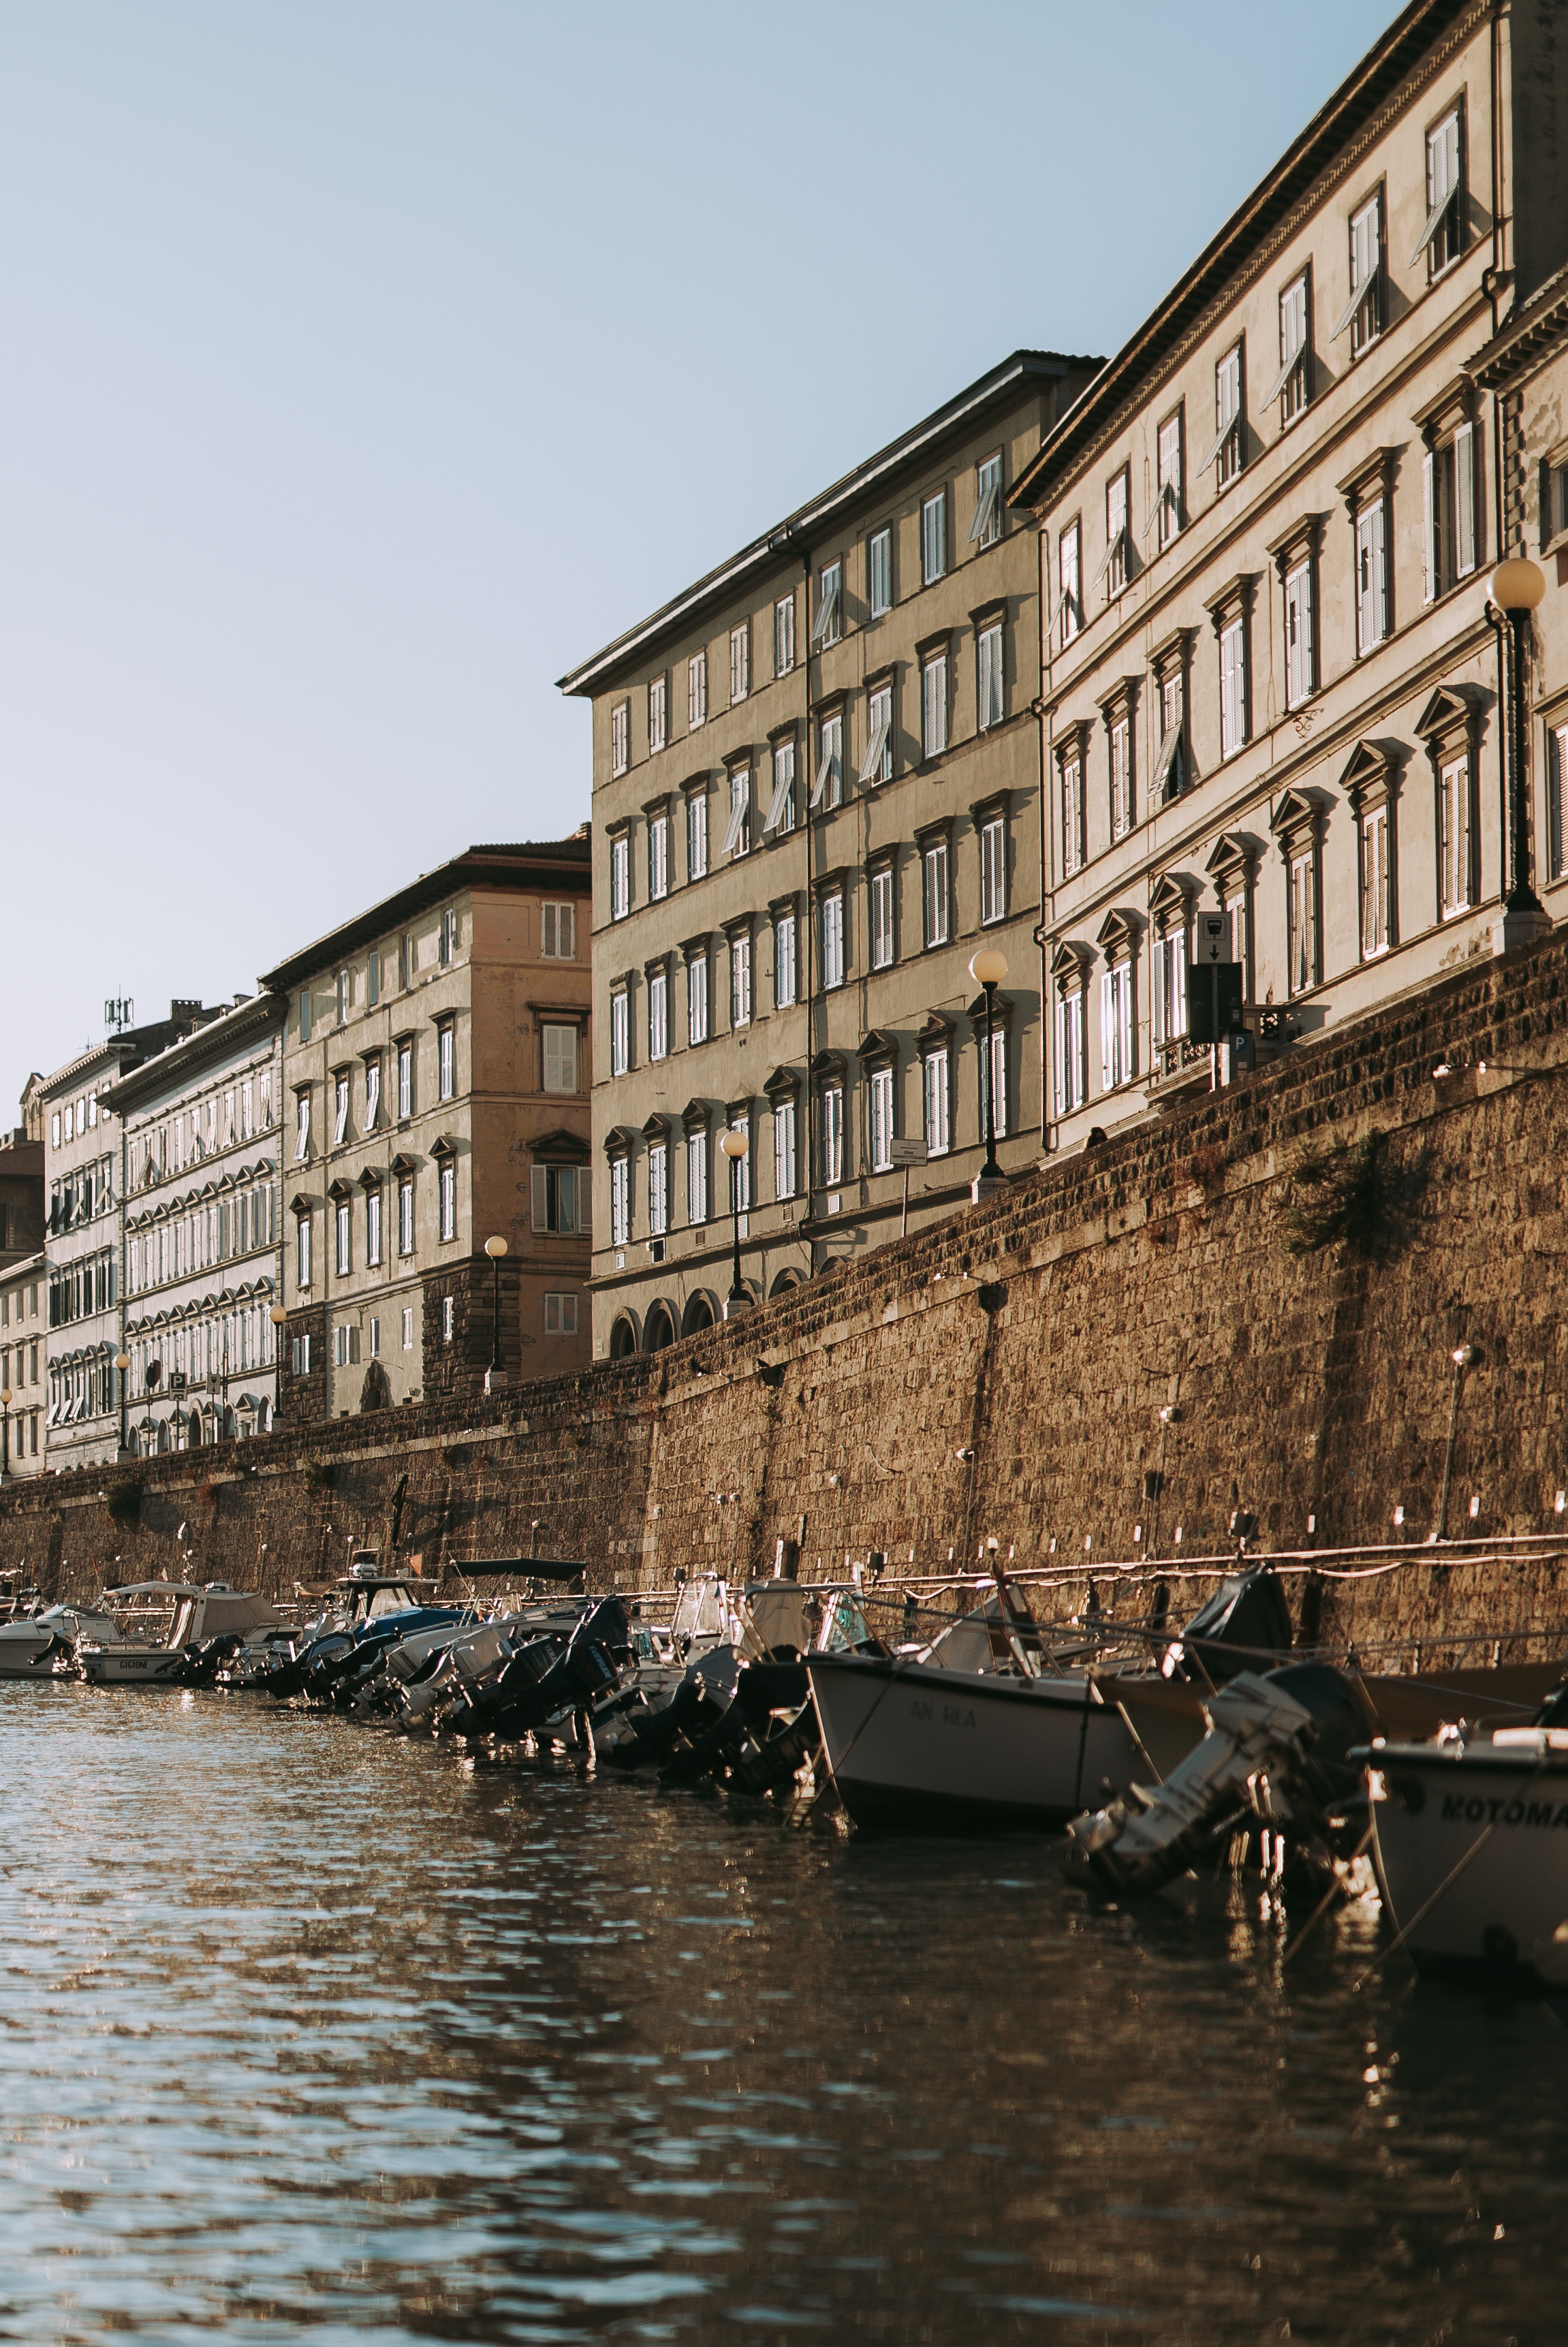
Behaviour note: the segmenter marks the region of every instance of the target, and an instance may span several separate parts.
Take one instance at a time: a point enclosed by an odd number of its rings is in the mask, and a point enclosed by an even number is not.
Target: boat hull
[[[155,1685],[172,1684],[179,1679],[185,1658],[184,1649],[100,1650],[81,1653],[78,1665],[85,1679],[93,1686]]]
[[[58,1676],[56,1665],[63,1656],[58,1642],[50,1638],[36,1645],[0,1639],[0,1680],[42,1679]]]
[[[1503,1749],[1450,1745],[1379,1749],[1371,1770],[1371,1812],[1377,1874],[1389,1918],[1409,1935],[1405,1944],[1419,1971],[1432,1975],[1460,1975],[1539,1990],[1568,1990],[1568,1752],[1528,1744]]]
[[[1149,1769],[1119,1708],[1087,1680],[1024,1680],[876,1657],[835,1654],[806,1657],[826,1763],[845,1808],[858,1826],[951,1832],[1059,1829],[1090,1802],[1102,1800]]]

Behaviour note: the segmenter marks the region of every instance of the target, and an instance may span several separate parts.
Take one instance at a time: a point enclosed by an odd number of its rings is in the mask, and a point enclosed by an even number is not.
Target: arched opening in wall
[[[656,1352],[675,1341],[675,1329],[670,1308],[661,1300],[655,1303],[649,1311],[644,1327],[643,1350],[649,1353]]]
[[[258,1435],[263,1435],[270,1431],[271,1420],[271,1409],[269,1402],[265,1396],[258,1399],[256,1409],[256,1431]]]
[[[227,1441],[234,1440],[236,1435],[235,1413],[231,1408],[225,1403],[220,1412],[215,1429],[215,1439]]]
[[[610,1340],[610,1357],[612,1361],[627,1358],[638,1350],[636,1329],[630,1317],[621,1314],[612,1324]]]
[[[190,1413],[189,1429],[189,1447],[193,1448],[200,1447],[204,1440],[201,1412],[198,1409],[194,1409]]]
[[[688,1337],[713,1327],[715,1317],[711,1300],[705,1291],[699,1291],[691,1297],[686,1306],[682,1323],[682,1336]]]
[[[161,1419],[157,1422],[156,1434],[156,1447],[159,1456],[168,1453],[171,1447],[169,1421]]]
[[[770,1299],[782,1296],[802,1284],[802,1276],[798,1270],[792,1268],[784,1268],[775,1277],[769,1291]]]

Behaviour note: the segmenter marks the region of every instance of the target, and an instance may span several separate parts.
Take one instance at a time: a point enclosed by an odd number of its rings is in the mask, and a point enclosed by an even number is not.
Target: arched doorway
[[[712,1327],[715,1324],[715,1317],[712,1303],[705,1291],[698,1291],[688,1301],[683,1314],[681,1332],[683,1337],[689,1337]]]
[[[637,1335],[634,1324],[628,1315],[622,1314],[613,1322],[610,1340],[610,1357],[612,1361],[629,1358],[638,1350]]]
[[[794,1268],[786,1268],[780,1271],[773,1282],[769,1292],[770,1299],[782,1296],[802,1284],[802,1275]]]
[[[675,1330],[671,1310],[661,1298],[650,1308],[644,1326],[643,1350],[651,1354],[665,1348],[675,1340]]]

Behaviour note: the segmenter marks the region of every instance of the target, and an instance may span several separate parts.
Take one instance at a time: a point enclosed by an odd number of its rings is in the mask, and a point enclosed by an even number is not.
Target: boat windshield
[[[104,1606],[113,1624],[113,1642],[163,1647],[171,1644],[177,1616],[186,1603],[178,1590],[153,1588],[108,1594]]]
[[[402,1584],[395,1586],[377,1589],[373,1595],[366,1618],[376,1620],[392,1614],[407,1611],[421,1603],[410,1590]]]

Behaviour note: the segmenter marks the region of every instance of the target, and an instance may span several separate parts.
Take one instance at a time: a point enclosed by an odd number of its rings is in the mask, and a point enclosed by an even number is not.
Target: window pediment
[[[579,1134],[566,1128],[559,1128],[535,1138],[529,1144],[531,1154],[537,1159],[547,1158],[588,1163],[591,1153],[588,1142]]]
[[[1272,818],[1271,828],[1285,852],[1322,837],[1331,803],[1327,794],[1314,789],[1290,788],[1283,795]]]
[[[1079,718],[1063,726],[1052,746],[1059,767],[1075,758],[1086,756],[1091,731],[1091,721]]]
[[[1324,528],[1328,518],[1327,514],[1309,512],[1297,517],[1285,531],[1272,541],[1266,548],[1281,578],[1299,561],[1318,553]]]
[[[810,1064],[810,1071],[813,1078],[820,1082],[842,1080],[845,1072],[845,1060],[840,1052],[830,1051],[823,1051],[815,1055]]]
[[[1221,890],[1250,880],[1263,844],[1242,833],[1225,833],[1217,839],[1206,860],[1205,868]]]
[[[1196,630],[1184,627],[1174,630],[1151,649],[1148,664],[1157,682],[1163,683],[1174,675],[1184,673],[1190,662],[1192,649],[1196,638]]]
[[[689,1135],[704,1132],[708,1129],[712,1120],[710,1104],[705,1101],[694,1098],[688,1102],[682,1112],[682,1120],[684,1131]]]
[[[1245,572],[1237,574],[1225,583],[1214,595],[1205,600],[1204,608],[1209,615],[1217,635],[1235,617],[1250,615],[1261,573]]]
[[[290,1200],[290,1211],[299,1217],[309,1215],[313,1211],[313,1201],[303,1194],[297,1194]]]
[[[923,1051],[941,1048],[949,1042],[954,1030],[952,1020],[939,1010],[933,1010],[928,1013],[917,1032],[917,1044]]]
[[[1138,675],[1128,675],[1115,681],[1106,693],[1098,697],[1096,704],[1107,723],[1111,723],[1130,713],[1135,704],[1142,680]]]
[[[1058,940],[1052,949],[1050,967],[1052,978],[1062,990],[1070,990],[1083,984],[1089,963],[1093,959],[1092,948],[1077,940]]]
[[[1358,815],[1365,808],[1388,801],[1397,791],[1400,766],[1399,747],[1364,740],[1358,741],[1338,780]]]
[[[455,1158],[457,1153],[456,1144],[448,1135],[441,1134],[431,1143],[430,1155],[436,1160]]]
[[[991,1016],[994,1027],[1004,1026],[1009,1020],[1012,1007],[1012,997],[998,989],[994,994]],[[987,1017],[987,1001],[983,991],[967,1005],[966,1014],[972,1027],[983,1034]]]
[[[1156,882],[1150,894],[1150,915],[1156,927],[1163,931],[1178,922],[1184,922],[1189,916],[1193,903],[1201,892],[1195,880],[1188,876],[1166,873]]]
[[[1440,686],[1432,693],[1414,728],[1417,736],[1429,742],[1445,741],[1460,733],[1469,734],[1477,724],[1486,699],[1480,689],[1471,684]]]
[[[856,1055],[864,1068],[891,1060],[897,1056],[897,1039],[885,1030],[872,1029],[865,1034],[856,1049]]]
[[[636,1136],[630,1128],[622,1126],[611,1126],[605,1134],[603,1145],[607,1160],[623,1159],[630,1155],[635,1143]]]
[[[765,1097],[776,1103],[796,1098],[800,1086],[800,1077],[796,1071],[781,1065],[774,1068],[765,1081],[763,1089]]]
[[[1469,376],[1457,376],[1447,384],[1413,418],[1426,446],[1431,448],[1460,425],[1473,420],[1475,408],[1475,387]]]
[[[402,1176],[411,1174],[415,1171],[417,1160],[405,1153],[400,1153],[391,1160],[391,1169],[394,1174]]]
[[[1140,915],[1131,907],[1122,907],[1109,912],[1102,923],[1096,939],[1108,961],[1128,958],[1135,949],[1144,924]]]
[[[1389,446],[1377,448],[1335,485],[1353,522],[1363,507],[1391,493],[1401,451],[1399,446]]]
[[[329,1184],[327,1195],[335,1202],[340,1204],[353,1196],[353,1185],[345,1180],[339,1178]]]

